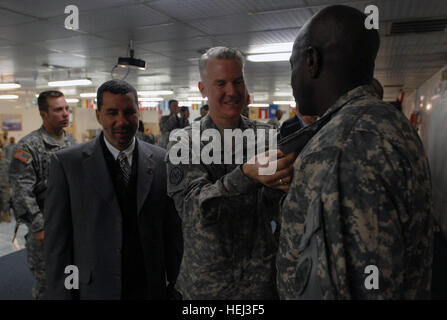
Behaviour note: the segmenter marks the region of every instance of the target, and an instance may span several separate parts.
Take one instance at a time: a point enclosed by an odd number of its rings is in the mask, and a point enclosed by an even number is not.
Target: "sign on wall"
[[[2,130],[5,131],[22,131],[22,115],[7,114],[3,114],[5,115],[2,115]]]

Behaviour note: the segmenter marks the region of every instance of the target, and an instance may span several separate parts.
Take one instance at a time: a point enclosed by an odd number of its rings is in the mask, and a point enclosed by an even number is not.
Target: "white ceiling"
[[[416,19],[447,18],[447,0],[390,0],[368,1],[292,0],[157,0],[149,1],[127,0],[0,0],[0,70],[2,82],[18,81],[23,87],[15,92],[33,97],[35,93],[47,88],[47,80],[58,80],[69,77],[89,76],[95,84],[89,88],[64,89],[65,94],[74,96],[82,92],[92,92],[103,82],[111,78],[111,71],[117,61],[118,56],[127,56],[128,40],[134,40],[135,56],[146,61],[148,68],[144,71],[131,70],[126,79],[140,90],[173,89],[176,96],[197,85],[198,78],[198,58],[204,49],[217,45],[234,46],[247,54],[249,46],[285,42],[293,42],[299,29],[312,15],[325,6],[332,4],[347,4],[362,10],[369,4],[375,4],[379,9],[381,46],[376,63],[376,76],[385,87],[385,98],[394,99],[401,88],[408,92],[417,87],[447,63],[447,32],[419,33],[394,36],[388,34],[391,22]],[[276,100],[273,93],[279,90],[291,92],[289,62],[246,63],[246,76],[250,93],[261,93],[271,101]],[[66,5],[76,5],[79,9],[79,31],[64,29],[65,14],[64,10]],[[45,64],[60,66],[50,70]]]

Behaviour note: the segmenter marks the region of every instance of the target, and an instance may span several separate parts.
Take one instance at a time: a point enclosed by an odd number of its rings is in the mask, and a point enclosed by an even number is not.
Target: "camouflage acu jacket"
[[[274,264],[277,246],[273,236],[270,221],[278,218],[280,197],[285,193],[266,188],[250,179],[242,173],[241,166],[236,164],[181,164],[175,165],[170,162],[168,153],[167,159],[168,175],[168,194],[173,198],[182,221],[184,240],[184,253],[179,276],[176,285],[185,299],[273,299],[277,297],[275,282],[275,269]],[[242,117],[241,130],[262,128],[266,129],[270,127]],[[200,122],[200,131],[217,128],[208,114]],[[191,126],[187,130],[191,142]],[[202,149],[208,143],[201,142]],[[192,154],[191,143],[188,147]],[[244,163],[247,155],[244,151]]]
[[[13,201],[15,215],[19,221],[26,223],[31,232],[36,232],[43,229],[43,209],[45,192],[47,187],[47,182],[49,170],[49,162],[51,153],[76,144],[76,140],[70,135],[64,131],[65,138],[62,146],[57,144],[49,134],[43,127],[30,133],[18,142],[13,158],[11,162],[9,176],[12,187]]]
[[[277,260],[279,293],[281,299],[418,299],[429,298],[431,277],[432,249],[433,249],[431,183],[428,163],[419,137],[403,114],[390,105],[377,99],[371,86],[362,86],[354,89],[341,97],[318,121],[280,141],[280,149],[284,152],[297,151],[299,155],[294,164],[294,174],[289,191],[282,204],[280,246]]]

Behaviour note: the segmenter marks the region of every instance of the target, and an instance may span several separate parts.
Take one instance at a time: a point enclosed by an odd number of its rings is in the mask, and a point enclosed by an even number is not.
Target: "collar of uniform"
[[[213,121],[208,113],[206,116],[201,119],[201,128],[202,130],[210,128],[216,128],[214,129],[220,130],[219,129],[215,123]],[[241,119],[238,127],[239,129],[244,130],[253,126],[249,119],[244,116],[241,115],[240,118]]]
[[[135,146],[135,138],[134,136],[132,142],[129,147],[122,151],[121,151],[116,148],[111,144],[108,142],[104,135],[103,136],[104,141],[106,145],[106,146],[112,155],[115,160],[116,160],[120,152],[124,152],[129,161],[129,164],[131,164],[132,156]]]
[[[281,139],[278,144],[279,149],[285,154],[293,152],[301,152],[307,143],[324,125],[328,123],[335,113],[336,113],[344,106],[350,102],[367,95],[371,95],[375,96],[374,89],[371,85],[362,85],[364,86],[359,86],[351,90],[343,95],[324,113],[322,117],[313,123]]]
[[[51,136],[46,130],[43,125],[42,125],[39,130],[43,140],[47,145],[54,146],[59,146],[59,144],[57,144]],[[64,142],[65,142],[67,138],[67,134],[64,129],[63,132],[64,138]]]

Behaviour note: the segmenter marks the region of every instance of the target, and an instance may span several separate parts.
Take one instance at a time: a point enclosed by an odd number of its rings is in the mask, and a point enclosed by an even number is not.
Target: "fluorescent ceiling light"
[[[193,103],[194,102],[188,101],[179,101],[179,106],[187,106],[191,107]]]
[[[248,55],[246,60],[253,62],[266,62],[283,61],[287,61],[290,59],[291,53],[289,52],[285,52],[287,53],[282,53],[262,54]]]
[[[96,97],[97,94],[95,93],[82,93],[81,92],[80,97],[85,98],[89,98]]]
[[[248,107],[269,107],[269,104],[249,104]]]
[[[69,99],[66,99],[66,102],[69,103],[75,103],[79,102],[79,99],[73,98]]]
[[[16,83],[0,83],[0,90],[14,89],[22,87],[21,86],[21,85]]]
[[[137,94],[140,95],[144,96],[145,95],[169,95],[173,94],[173,91],[171,90],[165,90],[161,91],[138,91]]]
[[[296,106],[296,102],[294,101],[274,101],[273,104],[278,105],[287,105]]]
[[[249,50],[249,54],[271,53],[288,52],[292,52],[293,46],[293,42],[289,42],[285,43],[278,43],[268,44],[260,46],[252,46]]]
[[[206,97],[205,98],[199,97],[188,97],[187,99],[190,101],[204,101],[209,99]]]
[[[153,101],[151,102],[159,101],[163,101],[164,99],[165,98],[157,97],[145,97],[137,99],[142,102],[148,102]]]
[[[0,95],[0,99],[3,100],[10,100],[17,99],[20,97],[17,95]]]
[[[74,80],[56,81],[52,81],[48,82],[48,85],[51,87],[55,87],[74,86],[82,86],[91,85],[92,83],[93,82],[89,79],[77,79],[79,80]]]
[[[157,102],[143,102],[141,105],[141,107],[155,107],[159,106],[159,103]]]
[[[290,92],[275,92],[274,95],[277,96],[293,97],[293,94]]]

